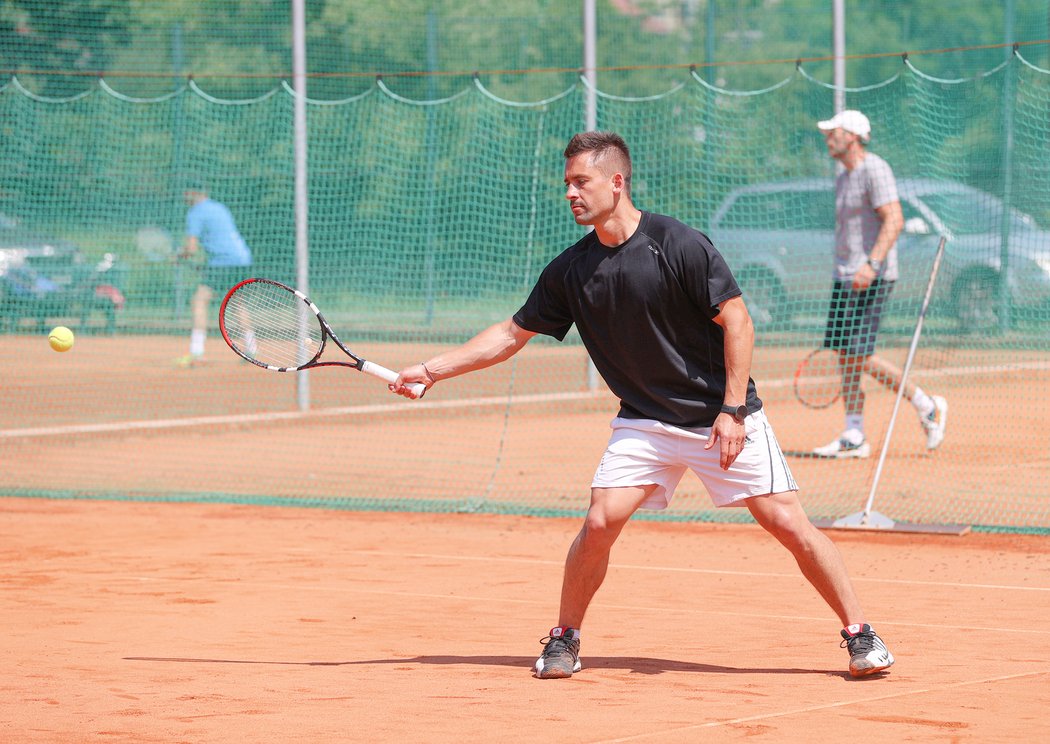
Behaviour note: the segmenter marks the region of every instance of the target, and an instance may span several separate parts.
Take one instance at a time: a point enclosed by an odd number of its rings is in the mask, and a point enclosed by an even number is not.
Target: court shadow
[[[633,674],[654,675],[670,672],[709,674],[811,674],[831,676],[843,675],[824,669],[733,667],[669,659],[647,657],[597,656],[583,656],[584,669],[609,669],[626,671]],[[390,664],[411,663],[435,665],[459,665],[504,666],[531,669],[537,657],[505,656],[421,656],[409,659],[393,660],[364,660],[350,663],[359,664]]]
[[[244,664],[318,666],[389,666],[436,665],[498,666],[531,670],[535,660],[535,656],[485,656],[436,655],[404,658],[372,659],[345,661],[304,661],[248,660],[178,657],[123,657],[128,661],[215,664]],[[621,670],[634,674],[653,675],[671,672],[706,674],[767,674],[790,675],[820,675],[832,677],[849,678],[848,673],[821,669],[782,668],[766,667],[734,667],[647,657],[596,657],[588,656],[583,658],[585,668]]]
[[[787,449],[782,451],[784,456],[804,459],[825,460],[832,462],[838,462],[837,458],[818,455],[809,450],[793,450]]]

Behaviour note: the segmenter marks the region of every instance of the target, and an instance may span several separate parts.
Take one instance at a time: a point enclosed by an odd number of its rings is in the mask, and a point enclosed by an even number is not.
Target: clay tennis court
[[[835,618],[801,577],[787,552],[753,524],[634,521],[614,550],[612,568],[583,628],[583,672],[568,680],[536,681],[529,672],[548,628],[555,623],[562,562],[580,519],[454,512],[464,492],[487,487],[489,509],[515,487],[540,494],[549,513],[578,512],[586,505],[586,485],[607,435],[610,401],[601,394],[510,409],[489,402],[514,374],[515,394],[536,394],[550,370],[579,367],[578,351],[558,347],[526,349],[513,371],[507,366],[432,391],[426,408],[397,403],[353,371],[313,375],[318,411],[307,416],[256,418],[288,410],[288,378],[247,368],[229,354],[200,369],[174,371],[167,362],[183,345],[177,338],[83,338],[69,355],[55,355],[34,337],[7,337],[3,350],[30,363],[7,371],[6,388],[18,403],[3,410],[0,484],[0,613],[7,670],[0,682],[0,726],[12,740],[32,742],[369,741],[836,741],[853,737],[893,741],[1006,741],[1038,739],[1050,698],[1045,659],[1050,652],[1050,545],[1045,536],[971,533],[960,537],[833,530],[875,626],[899,659],[889,674],[861,681],[849,678]],[[1045,502],[1019,489],[1048,464],[1035,442],[1023,468],[990,457],[960,465],[982,448],[979,407],[959,405],[951,436],[935,458],[912,451],[917,432],[905,430],[887,460],[896,483],[878,505],[900,510],[915,500],[932,515],[975,514],[980,523],[1045,523]],[[846,513],[858,506],[872,463],[829,463],[792,459],[805,502]],[[790,396],[767,381],[765,396],[782,440],[804,441],[838,414],[791,410]],[[705,508],[706,495],[690,475],[672,504],[671,519]],[[969,479],[1018,484],[1017,500],[978,498],[965,486]],[[1046,375],[1043,359],[1013,359],[1021,373],[1000,375],[1000,389]],[[377,345],[366,353],[393,366],[413,360],[429,349]],[[952,361],[961,374],[941,374],[942,389],[963,388],[980,351]],[[756,378],[775,381],[778,359],[760,349]],[[130,422],[106,408],[104,401],[118,399],[139,418]],[[905,486],[917,480],[935,484],[916,497]],[[399,452],[396,467],[376,464],[379,456]],[[871,408],[888,415],[885,398]]]
[[[1041,537],[974,534],[958,537],[834,532],[874,623],[899,659],[890,674],[859,680],[849,679],[835,621],[780,548],[755,526],[633,522],[614,552],[611,572],[589,613],[583,640],[584,671],[568,680],[536,681],[528,671],[555,616],[561,562],[578,520],[498,516],[370,513],[254,506],[6,499],[0,501],[0,553],[3,678],[0,682],[0,723],[6,740],[23,742],[380,741],[692,742],[697,741],[1033,741],[1042,736],[1050,697],[1046,659],[1050,649],[1050,544]]]
[[[616,402],[603,387],[591,394],[585,389],[585,356],[580,346],[531,344],[510,363],[442,383],[423,400],[413,404],[388,393],[382,383],[353,371],[330,369],[311,372],[312,410],[297,412],[294,376],[266,372],[241,361],[216,338],[210,341],[208,366],[190,370],[173,369],[171,359],[184,352],[185,339],[169,336],[82,337],[72,352],[56,355],[39,336],[5,336],[0,352],[19,363],[5,369],[5,388],[18,404],[0,408],[0,493],[137,495],[188,498],[219,494],[246,501],[312,498],[411,508],[413,503],[475,501],[547,513],[575,513],[586,507],[586,487],[606,442]],[[935,456],[925,453],[922,434],[909,409],[901,412],[882,475],[876,509],[906,521],[1050,530],[1050,505],[1039,485],[1050,481],[1046,437],[1027,433],[1047,431],[1041,408],[1025,404],[1031,391],[1050,384],[1050,357],[1036,349],[926,349],[917,358],[913,378],[952,401],[950,435]],[[797,403],[791,391],[791,373],[806,347],[758,347],[753,375],[783,450],[801,454],[824,442],[841,423],[841,406],[812,411]],[[865,502],[878,458],[831,463],[800,456],[790,462],[811,517],[838,517],[855,511]],[[354,344],[358,352],[395,369],[441,350],[438,344]],[[680,486],[669,513],[708,517],[710,502],[698,481],[690,476]],[[893,396],[881,388],[869,389],[868,419],[874,449],[877,453],[893,407]],[[1002,407],[1011,411],[1010,441],[988,430],[988,405],[971,391],[981,385],[993,386]],[[905,350],[890,348],[884,354],[900,362]],[[551,380],[577,380],[559,388]]]

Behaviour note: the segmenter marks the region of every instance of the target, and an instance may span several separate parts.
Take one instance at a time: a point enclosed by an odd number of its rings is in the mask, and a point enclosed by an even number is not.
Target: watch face
[[[742,423],[747,416],[748,412],[746,405],[740,405],[735,407],[724,405],[723,404],[722,411],[731,415],[738,421]]]

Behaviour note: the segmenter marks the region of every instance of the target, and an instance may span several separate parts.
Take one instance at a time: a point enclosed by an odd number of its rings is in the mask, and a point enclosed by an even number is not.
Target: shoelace
[[[868,653],[874,649],[874,640],[875,636],[874,632],[867,632],[858,634],[842,641],[839,647],[848,648],[851,654]]]
[[[563,637],[548,637],[540,641],[545,648],[543,654],[545,656],[550,656],[563,653],[573,653],[571,645],[572,641],[568,640]]]

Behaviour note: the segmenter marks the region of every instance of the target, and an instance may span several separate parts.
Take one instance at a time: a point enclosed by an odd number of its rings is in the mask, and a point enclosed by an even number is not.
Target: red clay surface
[[[188,370],[174,368],[170,360],[186,351],[186,338],[171,336],[79,337],[73,351],[52,353],[43,336],[0,336],[3,388],[9,404],[0,408],[0,491],[11,495],[68,490],[98,494],[223,494],[257,498],[385,499],[500,502],[549,509],[585,509],[588,485],[607,438],[616,403],[607,392],[586,396],[586,358],[580,346],[531,344],[510,363],[439,384],[422,402],[411,403],[390,394],[379,380],[351,371],[327,368],[310,374],[312,412],[298,416],[294,376],[263,371],[240,360],[217,338],[208,339],[209,365]],[[922,349],[913,378],[951,402],[948,436],[936,453],[926,453],[922,432],[909,405],[903,405],[881,474],[875,510],[898,521],[1050,528],[1050,453],[1046,446],[1050,408],[1030,395],[1050,382],[1050,359],[1035,350]],[[858,511],[868,498],[893,403],[890,393],[870,387],[866,413],[873,454],[869,460],[841,462],[792,457],[791,465],[810,516],[836,518]],[[816,411],[801,407],[791,392],[791,374],[806,348],[756,348],[754,376],[783,450],[804,453],[834,436],[843,424],[840,406]],[[439,351],[440,345],[372,344],[356,347],[363,355],[395,369]],[[689,476],[677,491],[671,512],[695,513],[711,506],[698,480]],[[991,384],[1005,417],[989,417],[986,391]],[[891,348],[886,355],[899,361],[905,350]]]
[[[529,742],[861,741],[982,742],[1033,741],[1043,739],[1050,700],[1050,540],[1044,537],[971,534],[960,537],[834,532],[872,621],[899,660],[888,675],[850,680],[834,617],[799,574],[788,554],[756,526],[635,522],[626,529],[583,630],[583,672],[568,680],[536,681],[528,671],[556,614],[562,560],[579,520],[496,516],[368,513],[248,506],[19,499],[0,499],[0,651],[6,668],[0,680],[0,730],[8,742],[201,742],[208,741]]]

